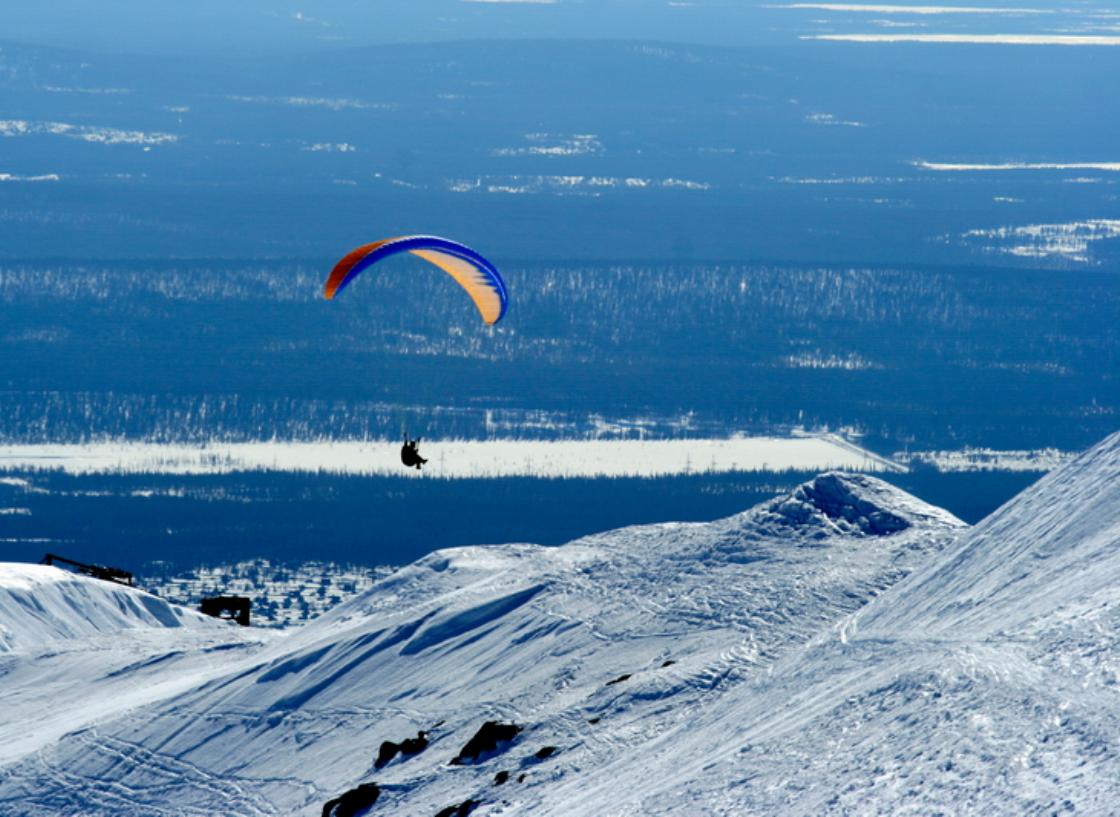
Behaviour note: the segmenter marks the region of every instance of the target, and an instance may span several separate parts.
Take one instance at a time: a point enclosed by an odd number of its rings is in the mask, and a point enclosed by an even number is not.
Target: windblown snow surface
[[[182,608],[142,591],[43,565],[0,563],[0,767],[52,744],[67,732],[192,688],[203,679],[225,669],[224,651],[250,649],[268,634],[238,632],[213,619]],[[24,814],[19,802],[0,802],[0,814]]]
[[[712,523],[645,526],[596,535],[556,548],[510,545],[437,551],[286,637],[218,652],[223,667],[137,668],[137,689],[181,676],[195,679],[188,687],[101,718],[75,718],[74,732],[0,764],[0,815],[525,815],[962,814],[1109,813],[1120,797],[1120,434],[1043,479],[974,529],[872,477],[830,473],[742,514]],[[42,660],[34,649],[5,656],[0,699],[5,719],[17,694],[20,706],[80,710],[82,706],[19,682],[18,672]],[[486,720],[519,725],[522,731],[472,762],[451,762]],[[322,810],[333,797],[374,782],[377,796],[367,811]],[[411,738],[425,730],[427,748],[374,768],[380,743]],[[72,644],[73,664],[57,672],[97,674],[83,641]],[[112,663],[132,647],[134,631],[125,630],[99,660]]]

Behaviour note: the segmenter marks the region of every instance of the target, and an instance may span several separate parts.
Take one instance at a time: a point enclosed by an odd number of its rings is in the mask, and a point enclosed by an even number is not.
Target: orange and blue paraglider
[[[423,259],[445,271],[468,293],[486,324],[495,324],[503,317],[509,303],[505,284],[494,265],[466,245],[436,236],[414,235],[387,239],[360,246],[350,252],[336,264],[324,286],[324,296],[331,300],[348,285],[357,275],[380,260],[399,253],[408,252]]]

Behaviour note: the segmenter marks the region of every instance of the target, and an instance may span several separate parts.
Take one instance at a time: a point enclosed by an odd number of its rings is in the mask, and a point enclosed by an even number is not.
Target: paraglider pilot
[[[404,443],[401,450],[401,460],[404,465],[408,467],[414,467],[419,470],[428,460],[420,456],[418,449],[418,445],[420,438],[413,440],[406,435]]]

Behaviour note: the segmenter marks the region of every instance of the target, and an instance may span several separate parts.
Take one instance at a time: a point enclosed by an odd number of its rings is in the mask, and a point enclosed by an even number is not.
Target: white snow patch
[[[177,607],[137,589],[72,573],[54,566],[0,562],[0,653],[38,649],[55,642],[143,627],[209,626],[212,620]]]
[[[281,105],[304,108],[309,107],[320,107],[335,111],[348,110],[391,110],[397,107],[396,103],[373,102],[350,98],[339,98],[296,96],[271,96],[227,95],[226,99],[232,101],[259,104]]]
[[[349,143],[314,143],[302,147],[301,150],[307,152],[347,153],[357,152],[357,148],[353,145]]]
[[[911,466],[918,464],[932,467],[941,472],[967,472],[990,471],[1013,472],[1049,472],[1074,459],[1075,453],[1052,448],[1028,450],[998,450],[987,448],[967,447],[959,450],[917,451],[896,452],[891,458]]]
[[[143,591],[45,566],[0,562],[0,708],[0,768],[54,744],[64,735],[149,704],[176,696],[227,670],[240,654],[249,654],[271,634],[236,627],[168,603]]]
[[[876,369],[881,369],[883,365],[872,362],[853,352],[843,356],[832,354],[824,354],[819,351],[815,353],[805,353],[783,357],[781,362],[789,368],[812,369],[834,369],[852,371]]]
[[[833,3],[791,3],[767,5],[763,7],[778,9],[798,9],[864,13],[928,15],[962,14],[997,15],[1025,15],[1046,14],[1053,13],[1046,9],[1002,7],[998,6],[945,6],[923,5],[873,4]]]
[[[562,441],[500,440],[484,441],[440,440],[424,441],[421,447],[429,462],[421,472],[401,467],[398,442],[380,441],[263,442],[180,445],[125,441],[78,444],[0,445],[0,470],[56,470],[74,474],[122,473],[216,474],[243,471],[316,472],[342,474],[431,476],[449,478],[494,478],[512,476],[561,477],[650,477],[677,474],[797,470],[810,471],[841,469],[872,472],[906,470],[897,464],[854,445],[835,435],[822,434],[788,438],[739,436],[723,439],[629,440],[566,440]]]
[[[56,135],[96,143],[113,145],[120,144],[130,144],[148,146],[168,144],[177,142],[179,138],[176,134],[128,130],[106,127],[55,122],[20,120],[0,120],[0,137],[18,137],[40,134]]]
[[[812,125],[835,126],[840,126],[860,128],[866,127],[865,123],[854,120],[847,120],[841,119],[830,113],[810,113],[805,116],[805,121]]]
[[[911,163],[916,167],[927,170],[946,172],[978,172],[1032,170],[1095,170],[1109,172],[1120,172],[1120,162],[1013,162],[991,163],[950,163],[919,160]]]
[[[981,240],[989,242],[988,247],[1003,253],[1028,258],[1057,258],[1073,262],[1087,263],[1091,260],[1090,251],[1091,244],[1101,241],[1120,238],[1120,219],[1094,219],[1084,221],[1054,224],[1041,224],[1018,226],[1007,226],[991,229],[974,229],[963,234],[966,240]]]
[[[526,146],[518,147],[497,148],[491,151],[491,155],[505,157],[530,156],[539,156],[554,157],[599,154],[605,152],[602,143],[595,134],[579,134],[568,137],[551,135],[544,133],[526,133],[524,138],[532,144]]]
[[[868,43],[906,43],[1012,45],[1103,46],[1120,46],[1120,36],[1090,35],[1030,34],[932,34],[910,33],[884,34],[876,33],[801,35],[802,40],[837,41]]]
[[[25,175],[6,173],[0,172],[0,182],[32,182],[59,181],[61,177],[56,173],[33,175]]]
[[[549,193],[561,195],[600,195],[603,190],[622,189],[684,189],[698,191],[710,190],[712,185],[706,182],[671,177],[660,179],[628,177],[573,175],[513,175],[509,176],[481,176],[474,179],[452,179],[446,183],[447,189],[453,192],[480,192],[503,194],[534,194]]]

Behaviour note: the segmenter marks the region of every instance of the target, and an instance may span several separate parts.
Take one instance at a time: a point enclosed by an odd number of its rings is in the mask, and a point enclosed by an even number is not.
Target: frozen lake
[[[342,475],[410,475],[448,478],[551,477],[649,477],[711,473],[849,470],[868,472],[904,472],[907,468],[859,447],[834,434],[788,437],[734,437],[717,439],[651,440],[494,440],[490,441],[446,440],[422,441],[420,452],[430,460],[422,472],[401,466],[398,442],[358,441],[212,443],[193,445],[114,441],[80,444],[0,445],[0,471],[54,470],[77,475],[108,473],[133,474],[221,474],[248,471],[324,473]]]

